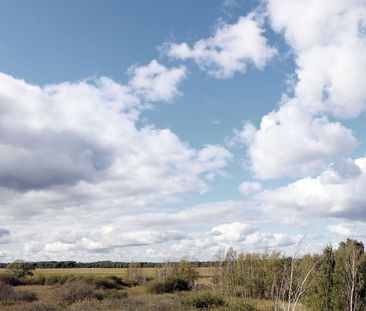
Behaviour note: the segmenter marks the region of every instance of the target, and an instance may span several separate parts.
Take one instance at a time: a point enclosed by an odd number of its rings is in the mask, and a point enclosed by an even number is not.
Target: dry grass
[[[57,311],[61,310],[68,311],[91,311],[106,310],[115,311],[119,310],[128,311],[142,311],[146,310],[155,311],[188,311],[199,310],[183,304],[184,300],[192,293],[177,293],[158,295],[149,293],[146,286],[137,286],[120,290],[127,293],[127,298],[119,299],[111,299],[107,298],[101,301],[93,299],[89,300],[79,301],[66,306],[59,305],[55,298],[55,294],[61,285],[48,286],[34,285],[14,287],[15,291],[22,290],[28,290],[35,293],[40,301],[32,303],[19,303],[11,305],[0,305],[0,311]],[[34,275],[54,276],[58,275],[93,276],[100,277],[117,276],[125,279],[127,275],[127,269],[115,268],[89,268],[85,269],[76,268],[72,269],[37,269]],[[225,306],[217,307],[209,310],[223,311],[248,310],[242,307],[246,303],[253,306],[255,311],[266,311],[271,310],[272,304],[270,301],[260,300],[246,300],[236,297],[225,297],[226,302]],[[213,272],[213,268],[198,268],[199,274],[198,284],[207,289],[211,288]],[[143,272],[146,277],[155,277],[157,268],[144,268]],[[306,311],[304,307],[300,306],[297,311]]]

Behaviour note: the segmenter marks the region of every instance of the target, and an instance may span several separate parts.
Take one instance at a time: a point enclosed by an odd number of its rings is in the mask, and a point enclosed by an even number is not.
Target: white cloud
[[[0,186],[13,190],[30,191],[25,195],[42,196],[42,190],[56,186],[72,186],[80,191],[96,190],[113,191],[113,187],[118,187],[121,194],[125,192],[154,192],[158,186],[162,192],[173,194],[192,189],[205,190],[205,178],[225,166],[231,154],[221,147],[208,145],[199,150],[192,149],[168,129],[159,129],[149,126],[139,129],[135,123],[143,106],[139,98],[132,94],[129,88],[103,77],[94,81],[85,81],[38,87],[2,74],[0,86],[0,108],[2,112],[0,123],[2,134],[0,141]]]
[[[255,232],[255,233],[248,235],[245,241],[245,244],[252,247],[260,249],[277,249],[281,247],[285,247],[290,246],[295,244],[297,239],[291,237],[286,234],[275,233]]]
[[[45,252],[57,253],[60,252],[67,252],[71,251],[75,249],[75,245],[70,243],[66,243],[58,241],[54,242],[45,244],[44,249]]]
[[[156,60],[152,60],[147,66],[134,66],[129,69],[129,72],[131,76],[129,83],[132,89],[147,100],[152,101],[162,101],[169,102],[180,93],[177,88],[178,84],[186,77],[186,68],[183,66],[171,68],[168,68],[160,64]]]
[[[364,194],[364,187],[366,180],[366,158],[360,158],[353,161],[347,159],[345,164],[335,165],[330,167],[322,173],[316,177],[308,177],[299,180],[286,186],[271,190],[267,190],[260,193],[256,197],[262,205],[265,210],[273,215],[277,215],[278,218],[284,217],[284,219],[300,219],[316,217],[336,217],[344,219],[365,220],[366,218],[365,208],[366,204],[366,198]]]
[[[262,184],[258,182],[244,182],[239,185],[239,190],[242,195],[246,196],[254,194],[260,192],[262,189]]]
[[[246,138],[243,142],[248,144],[248,154],[251,161],[251,168],[258,178],[266,179],[290,176],[294,177],[299,176],[304,176],[316,172],[325,167],[326,161],[338,156],[346,154],[356,147],[357,142],[352,133],[351,130],[347,129],[338,122],[331,122],[325,117],[314,117],[310,114],[301,111],[296,103],[288,102],[279,109],[263,117],[259,128],[254,134],[251,126],[247,125],[244,127],[243,132],[240,136]]]
[[[265,232],[261,231],[253,225],[237,222],[225,223],[215,227],[211,231],[191,234],[181,241],[172,245],[171,250],[178,256],[189,255],[212,260],[217,252],[223,249],[227,249],[231,247],[240,252],[248,252],[252,251],[256,252],[261,251],[265,251],[269,249],[281,249],[295,244],[298,238],[291,237],[286,234]]]
[[[145,231],[130,227],[125,231],[116,231],[115,237],[98,235],[90,231],[91,227],[98,231],[102,224],[114,225],[118,219],[170,203],[179,201],[181,195],[189,193],[202,193],[208,190],[213,178],[221,173],[232,156],[226,149],[217,145],[206,145],[198,149],[193,148],[183,141],[169,129],[159,129],[151,125],[139,126],[140,114],[149,107],[144,100],[153,93],[140,95],[131,85],[123,85],[105,77],[96,79],[43,86],[33,85],[5,74],[0,74],[0,126],[2,134],[0,140],[0,226],[10,223],[12,238],[7,247],[12,250],[12,254],[24,257],[16,250],[24,248],[32,258],[45,258],[56,252],[58,258],[63,258],[66,253],[81,257],[88,252],[116,247],[125,247],[134,243],[138,245],[160,243],[169,239],[178,239],[180,235],[169,229],[161,234],[155,227]],[[168,92],[158,90],[156,100],[170,100],[176,93],[172,83]],[[74,236],[68,236],[65,232],[79,232]],[[148,92],[153,91],[155,81]]]
[[[337,224],[333,225],[328,225],[327,228],[329,232],[345,237],[351,237],[353,234],[351,230],[346,225],[342,224]]]
[[[249,142],[249,157],[252,169],[256,176],[262,178],[300,177],[319,172],[328,161],[351,152],[356,145],[356,141],[351,132],[339,123],[328,119],[329,114],[338,117],[358,117],[366,108],[366,86],[363,82],[363,77],[366,70],[366,39],[365,34],[366,16],[365,1],[351,0],[327,0],[323,1],[309,0],[292,1],[288,0],[267,0],[267,11],[273,29],[278,33],[282,33],[293,52],[296,66],[296,80],[291,91],[293,94],[290,98],[285,94],[279,109],[264,116],[257,131],[248,125],[235,135],[238,139]]]
[[[215,236],[216,240],[229,241],[235,241],[237,242],[245,240],[245,239],[249,234],[253,233],[256,229],[253,225],[240,223],[239,222],[235,222],[233,223],[220,225],[213,228],[212,231]]]
[[[213,36],[206,39],[202,39],[196,42],[191,49],[187,43],[175,44],[171,44],[168,48],[168,55],[172,57],[184,60],[188,59],[192,59],[205,71],[209,74],[217,78],[228,78],[232,76],[237,72],[245,72],[248,63],[252,63],[258,68],[263,68],[266,64],[275,54],[276,50],[268,45],[267,39],[262,35],[263,31],[260,21],[256,20],[256,16],[252,14],[245,17],[241,17],[236,24],[223,24],[219,26]]]

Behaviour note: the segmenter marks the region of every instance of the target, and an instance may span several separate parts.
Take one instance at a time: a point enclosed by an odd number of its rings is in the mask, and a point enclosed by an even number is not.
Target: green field
[[[91,275],[100,276],[113,276],[126,277],[128,268],[52,268],[48,269],[36,269],[34,272],[35,275],[42,275],[46,276],[53,275],[76,275],[87,276]],[[200,278],[207,278],[212,276],[213,274],[212,268],[202,267],[204,268],[197,268]],[[142,268],[144,275],[148,277],[154,277],[158,268]],[[7,269],[0,269],[0,273],[5,273]]]

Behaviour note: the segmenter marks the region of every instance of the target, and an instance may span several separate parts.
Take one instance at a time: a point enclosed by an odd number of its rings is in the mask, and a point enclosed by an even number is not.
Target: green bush
[[[128,296],[126,292],[122,292],[114,289],[110,289],[108,290],[99,290],[95,292],[95,297],[97,300],[112,299],[124,299]]]
[[[38,274],[40,275],[35,275],[31,277],[28,279],[27,280],[27,284],[32,285],[45,285],[46,281],[46,277],[43,275],[42,275]]]
[[[51,275],[46,277],[44,285],[62,285],[66,283],[68,281],[75,278],[73,275]]]
[[[208,292],[196,292],[187,297],[184,301],[184,304],[200,309],[207,309],[207,308],[223,306],[225,305],[225,301],[224,297],[220,294]]]
[[[191,289],[190,285],[189,287],[189,282],[183,279],[177,278],[170,278],[166,280],[161,282],[156,282],[151,285],[150,284],[149,291],[152,293],[159,294],[166,293],[170,293],[180,291],[187,291]]]

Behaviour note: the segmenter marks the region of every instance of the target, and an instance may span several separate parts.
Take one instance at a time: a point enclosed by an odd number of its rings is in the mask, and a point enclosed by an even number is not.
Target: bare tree
[[[274,307],[276,311],[295,311],[297,307],[301,297],[305,292],[307,288],[312,284],[310,278],[318,262],[311,262],[309,267],[304,267],[304,258],[300,258],[301,247],[303,243],[303,238],[298,243],[293,257],[291,257],[289,265],[286,263],[284,263],[282,277],[274,298]]]

